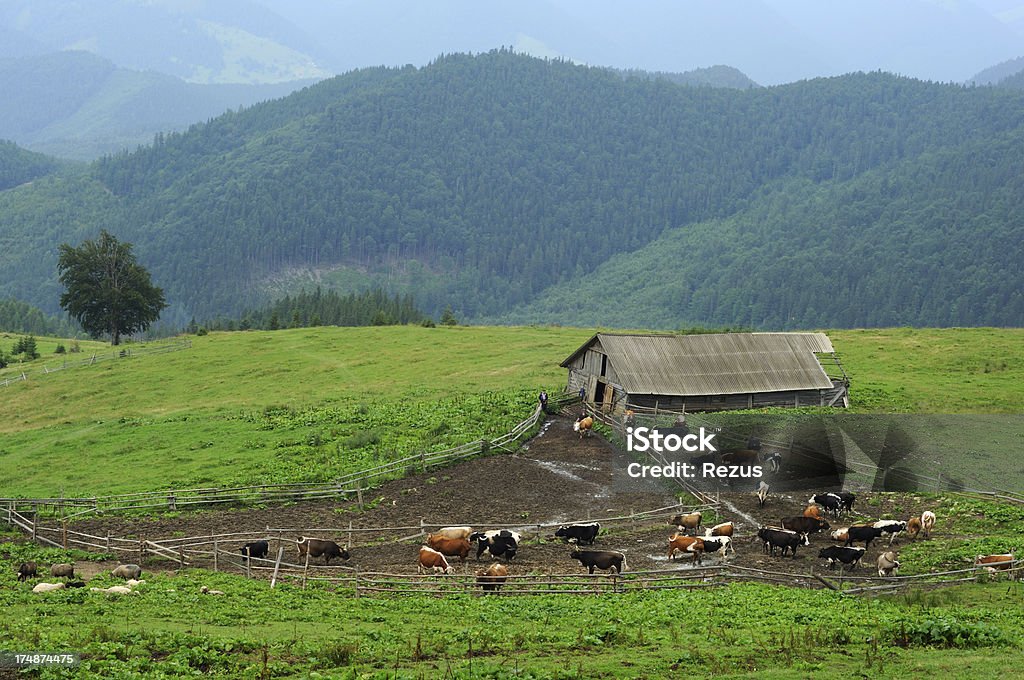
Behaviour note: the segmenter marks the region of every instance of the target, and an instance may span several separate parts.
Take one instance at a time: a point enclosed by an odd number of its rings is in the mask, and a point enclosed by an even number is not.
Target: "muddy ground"
[[[293,540],[303,535],[330,538],[345,546],[349,541],[348,528],[391,527],[376,533],[352,533],[350,565],[362,571],[415,574],[421,519],[429,525],[469,525],[479,528],[509,527],[520,531],[525,539],[513,563],[515,573],[581,573],[584,569],[568,557],[569,547],[553,537],[553,528],[538,528],[537,524],[587,520],[600,521],[669,506],[677,502],[669,485],[662,490],[625,491],[615,482],[623,478],[610,445],[598,435],[580,440],[572,430],[572,422],[562,417],[550,419],[541,433],[515,454],[495,455],[387,483],[364,494],[362,510],[355,501],[319,501],[272,507],[210,510],[143,519],[107,516],[80,520],[71,527],[87,534],[159,541],[176,538],[251,531],[250,537],[222,540],[220,549],[235,551],[247,540],[270,537],[273,557],[278,545],[285,544],[285,561],[300,563]],[[825,535],[813,535],[811,546],[800,549],[796,558],[764,556],[755,534],[759,524],[779,524],[781,518],[801,514],[809,493],[772,494],[763,510],[752,492],[721,493],[722,500],[732,507],[705,521],[734,521],[736,555],[728,558],[730,564],[804,574],[824,566],[817,556],[818,549],[834,542]],[[668,561],[669,511],[633,522],[609,523],[593,547],[625,551],[630,570],[686,568],[688,560]],[[910,495],[861,493],[855,514],[843,520],[841,525],[886,517],[905,519],[930,507],[921,499]],[[882,546],[877,541],[865,556],[864,565],[872,565]],[[173,569],[174,564],[153,560],[148,568]],[[704,564],[720,564],[721,556],[706,556]],[[110,565],[86,566],[82,569],[104,569]],[[196,557],[195,566],[211,565]],[[477,568],[473,553],[468,568]],[[286,530],[268,533],[267,528]]]

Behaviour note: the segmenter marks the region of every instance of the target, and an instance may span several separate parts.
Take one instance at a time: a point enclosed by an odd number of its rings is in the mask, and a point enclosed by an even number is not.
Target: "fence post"
[[[140,539],[139,544],[139,564],[143,563],[146,548],[145,547],[146,539]]]
[[[356,567],[353,572],[355,597],[358,599],[360,597],[359,582],[359,574],[358,567]]]
[[[357,501],[358,507],[361,511],[363,508],[363,496],[361,486],[356,488],[357,497]]]
[[[353,525],[352,520],[349,520],[348,531],[348,538],[346,548],[349,549],[352,547],[352,543]]]
[[[219,555],[218,542],[215,538],[213,547],[214,553],[213,557],[214,567],[214,572],[219,572],[219,559],[218,561]]]
[[[111,531],[107,530],[106,535],[106,549],[109,553],[110,549],[110,532]]]
[[[38,507],[33,503],[33,511],[31,531],[31,537],[34,542],[36,540],[37,532],[37,519]]]
[[[175,496],[173,492],[168,494],[168,504],[169,510],[173,511],[176,510],[176,503]]]
[[[276,583],[277,578],[279,571],[280,564],[283,557],[284,548],[281,545],[278,550],[278,555],[275,564],[274,570],[271,581],[270,588],[273,589]]]
[[[305,556],[305,561],[304,565],[302,583],[302,589],[304,590],[306,589],[307,575],[309,563],[310,555],[308,549]]]
[[[185,553],[185,549],[182,547],[179,551],[179,569],[183,570],[185,568],[186,558]]]

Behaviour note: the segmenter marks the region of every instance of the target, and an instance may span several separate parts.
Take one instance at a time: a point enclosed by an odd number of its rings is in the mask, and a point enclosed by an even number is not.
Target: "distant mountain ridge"
[[[82,171],[61,173],[0,194],[0,290],[52,312],[59,294],[54,267],[56,244],[91,238],[103,227],[130,242],[171,302],[166,321],[181,324],[256,307],[271,295],[320,285],[346,292],[381,287],[392,293],[413,293],[417,306],[434,315],[449,304],[461,320],[601,323],[602,317],[628,327],[672,327],[693,322],[780,328],[875,325],[1021,325],[1024,314],[1020,268],[1024,205],[1024,95],[1012,90],[941,85],[872,72],[748,90],[680,86],[662,79],[623,78],[618,72],[496,50],[485,55],[446,55],[426,67],[360,70],[157,139],[151,147],[102,159]]]

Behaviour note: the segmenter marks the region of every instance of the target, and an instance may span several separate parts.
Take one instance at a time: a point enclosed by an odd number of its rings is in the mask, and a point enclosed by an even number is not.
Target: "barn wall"
[[[724,395],[694,396],[662,395],[630,395],[629,403],[644,408],[657,408],[672,411],[716,411],[771,407],[817,406],[822,404],[823,392],[815,389],[798,391]]]

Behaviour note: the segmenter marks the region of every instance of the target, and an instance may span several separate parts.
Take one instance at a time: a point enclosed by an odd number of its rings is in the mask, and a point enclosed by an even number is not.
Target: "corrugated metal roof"
[[[565,367],[582,351],[597,341],[607,356],[622,387],[631,394],[658,394],[687,396],[733,394],[831,388],[832,384],[814,354],[834,352],[832,345],[825,333],[754,333],[679,335],[620,335],[598,333],[562,363]]]

